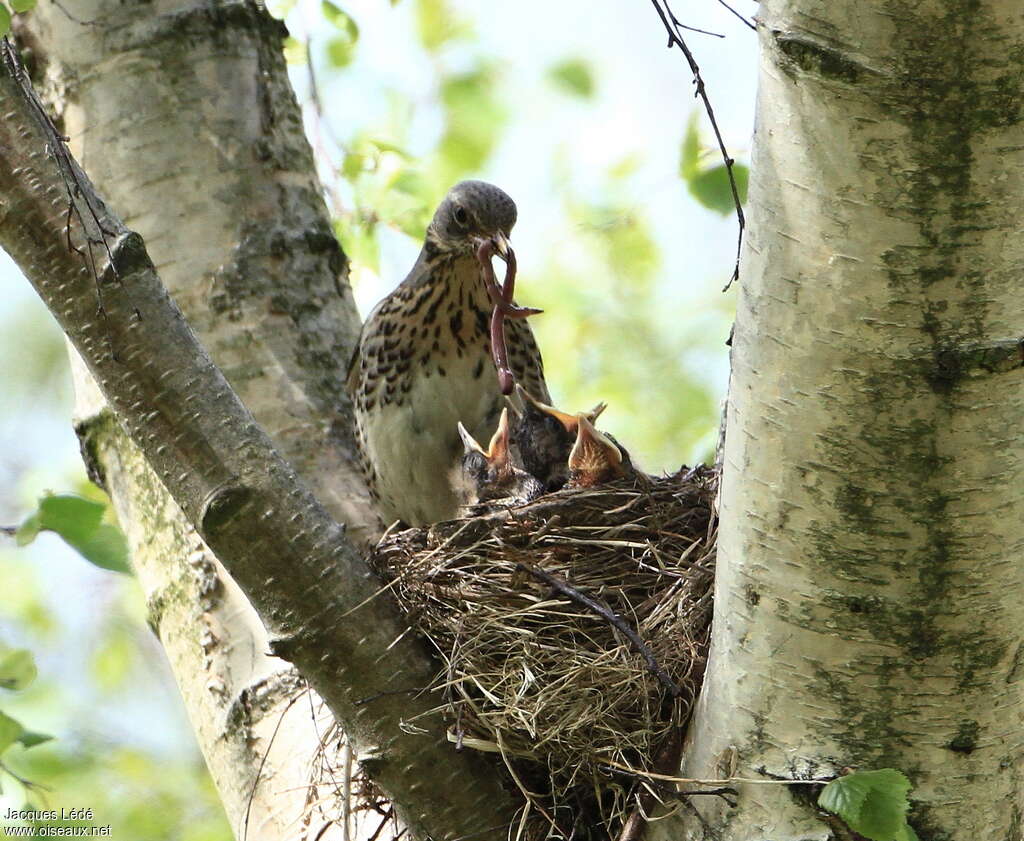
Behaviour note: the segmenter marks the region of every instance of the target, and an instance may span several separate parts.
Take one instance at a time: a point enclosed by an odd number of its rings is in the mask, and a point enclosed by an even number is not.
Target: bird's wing
[[[359,363],[361,356],[361,351],[362,330],[350,357],[347,368],[346,381],[346,388],[351,398],[357,393],[358,388],[360,368]]]
[[[360,385],[361,371],[360,361],[362,356],[362,350],[364,339],[368,336],[377,317],[388,298],[386,297],[378,302],[362,324],[361,330],[353,351],[348,361],[346,377],[346,387],[351,397],[355,399]]]
[[[516,378],[532,396],[544,403],[550,403],[551,398],[545,382],[543,360],[531,328],[525,319],[508,319],[505,323],[511,334],[509,344],[510,363]]]

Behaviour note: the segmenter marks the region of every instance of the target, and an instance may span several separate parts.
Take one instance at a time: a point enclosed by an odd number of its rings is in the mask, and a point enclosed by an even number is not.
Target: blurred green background
[[[269,5],[292,32],[285,47],[339,236],[351,260],[356,297],[363,314],[410,269],[434,205],[453,182],[470,176],[500,184],[520,205],[513,240],[519,261],[518,300],[546,311],[534,319],[555,404],[572,411],[608,401],[601,425],[626,444],[638,463],[652,473],[710,457],[727,373],[726,346],[735,293],[720,293],[732,270],[736,225],[720,160],[681,53],[666,50],[662,25],[649,4],[583,0],[497,4],[476,0],[280,0]],[[10,808],[90,805],[118,839],[212,841],[231,838],[158,643],[146,626],[141,593],[131,576],[92,566],[55,534],[45,531],[28,547],[0,534],[0,688],[0,740],[0,816]],[[62,337],[11,261],[0,251],[0,355],[0,525],[17,525],[32,513],[46,490],[104,501],[85,479],[70,423],[70,385]],[[713,0],[675,8],[685,23],[725,34],[725,40],[690,32],[730,153],[746,163],[752,121],[756,44],[752,33]],[[28,673],[12,650],[30,651],[36,667]],[[31,747],[38,732],[54,738]],[[753,13],[754,3],[741,0],[740,11]]]

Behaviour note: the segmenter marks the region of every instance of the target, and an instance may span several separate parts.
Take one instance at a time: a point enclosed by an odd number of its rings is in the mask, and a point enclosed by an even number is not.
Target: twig
[[[687,25],[681,23],[677,23],[678,26],[689,31],[692,31],[696,33],[703,34],[718,38],[725,38],[724,34],[717,33],[710,31]]]
[[[731,807],[735,807],[737,803],[729,798],[738,797],[739,791],[733,787],[725,786],[708,789],[702,789],[687,791],[679,791],[666,782],[648,780],[646,785],[651,785],[658,793],[676,798],[684,798],[692,796],[719,796]],[[634,779],[641,779],[643,775],[639,772],[629,771],[603,764],[599,766],[601,770],[609,773],[622,775]],[[621,835],[619,841],[623,841]]]
[[[102,245],[108,260],[108,269],[117,281],[121,281],[107,238],[113,233],[104,229],[99,217],[100,211],[93,205],[93,195],[90,190],[84,190],[79,171],[73,161],[66,145],[67,138],[58,131],[51,117],[35,92],[18,52],[5,35],[0,41],[0,56],[12,78],[16,80],[47,138],[47,149],[57,163],[68,194],[69,210],[66,229],[69,248],[81,256],[96,285],[98,312],[105,317],[100,276],[93,252],[93,245]],[[79,221],[87,247],[87,255],[71,244],[70,228],[72,215]],[[97,233],[90,234],[76,197],[83,201]],[[141,321],[141,313],[135,308],[134,315]]]
[[[100,26],[101,22],[98,20],[84,20],[77,17],[68,11],[66,7],[58,0],[52,0],[53,4],[71,21],[80,25],[95,26]]]
[[[366,704],[383,697],[405,694],[425,692],[430,687],[414,687],[413,688],[385,691],[379,692],[369,696],[355,700],[353,703],[356,707]]]
[[[773,779],[763,779],[739,777],[732,777],[716,779],[688,778],[653,772],[640,771],[606,758],[602,764],[623,771],[651,780],[658,780],[673,783],[693,784],[711,786],[730,786],[734,784],[773,785],[825,785],[832,781],[835,777],[815,779],[790,779],[772,775]]]
[[[393,807],[389,807],[387,812],[385,814],[383,819],[380,824],[367,841],[376,841],[384,827],[391,818],[393,813]]]
[[[352,786],[353,757],[350,743],[347,738],[343,747],[343,777],[344,799],[342,803],[343,841],[351,841]]]
[[[27,790],[32,791],[50,792],[54,790],[49,787],[41,783],[37,783],[21,776],[15,772],[8,766],[0,761],[0,772],[4,772],[13,778]]]
[[[678,697],[683,691],[660,666],[650,649],[628,623],[612,611],[608,606],[581,592],[561,579],[545,571],[522,562],[517,562],[517,567],[528,573],[574,601],[588,608],[606,620],[627,637],[634,647],[644,658],[648,668],[668,690],[672,697]]]
[[[676,45],[683,53],[689,65],[696,87],[696,96],[700,97],[705,107],[727,170],[738,222],[738,236],[736,256],[733,274],[722,291],[726,291],[739,277],[739,267],[745,223],[745,219],[733,170],[734,160],[729,156],[698,66],[692,53],[682,37],[680,30],[684,28],[673,13],[668,0],[651,0],[668,34],[668,49]]]
[[[327,135],[327,140],[337,149],[345,150],[343,144],[339,142],[325,116],[312,57],[312,39],[308,34],[305,39],[307,69],[311,103],[313,107],[313,131],[315,146],[327,164],[324,182],[325,191],[331,206],[332,216],[339,217],[344,213],[344,201],[338,188],[337,167],[333,164],[332,155],[324,142],[323,135]]]
[[[340,786],[334,774],[334,769],[327,754],[327,743],[328,739],[321,735],[318,724],[313,699],[313,694],[307,682],[306,692],[309,703],[312,726],[317,740],[319,754],[335,789],[335,793],[339,790],[343,790],[342,809],[344,823],[343,841],[350,841],[348,827],[348,811],[350,807],[350,787],[351,779],[350,768],[347,768],[348,774]],[[327,827],[335,823],[324,812],[322,803],[318,797],[317,807],[323,816],[328,819]],[[346,738],[343,750],[350,754],[350,747]],[[311,768],[311,780],[314,772]],[[324,832],[323,828],[317,837]]]
[[[17,534],[18,528],[17,526],[0,526],[0,532],[9,536],[13,537]]]
[[[291,698],[280,715],[272,733],[265,752],[261,758],[254,781],[247,800],[243,826],[243,841],[247,841],[247,835],[251,808],[260,779],[271,749],[286,714],[297,701],[305,694],[311,690],[307,689],[301,691]]]
[[[718,0],[719,4],[723,6],[752,30],[756,32],[756,26],[747,18],[723,0]]]
[[[319,841],[326,833],[335,823],[329,820],[321,827],[317,834],[312,841]]]

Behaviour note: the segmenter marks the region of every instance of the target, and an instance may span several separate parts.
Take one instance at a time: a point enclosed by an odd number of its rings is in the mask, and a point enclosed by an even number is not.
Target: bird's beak
[[[496,251],[499,257],[507,262],[509,251],[511,246],[505,234],[499,231],[493,235],[492,240],[495,246]]]
[[[458,424],[458,431],[464,446],[464,450],[465,454],[476,452],[486,456],[487,454],[480,445],[466,429],[460,421]]]
[[[606,403],[602,401],[593,407],[589,412],[585,413],[587,419],[593,424],[604,411],[607,407]]]
[[[599,465],[606,465],[618,469],[622,462],[622,454],[618,447],[608,438],[597,430],[583,413],[576,415],[578,424],[577,438],[571,451],[568,461],[569,469],[594,469]]]
[[[521,385],[516,384],[517,393],[523,402],[524,407],[529,404],[539,411],[559,421],[568,433],[573,434],[577,432],[579,416],[566,413],[538,400],[531,395]],[[604,404],[600,404],[586,415],[591,422],[596,421],[597,417],[604,408]]]
[[[486,455],[491,467],[497,470],[503,470],[509,466],[509,443],[510,437],[509,414],[507,409],[503,409],[499,421],[498,427],[490,441]]]

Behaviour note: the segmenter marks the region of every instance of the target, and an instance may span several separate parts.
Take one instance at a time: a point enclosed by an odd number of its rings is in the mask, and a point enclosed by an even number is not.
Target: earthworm
[[[505,395],[511,394],[515,381],[508,363],[508,355],[504,329],[504,317],[523,318],[542,312],[538,309],[518,306],[513,303],[517,263],[514,251],[509,247],[504,258],[507,266],[504,284],[498,285],[491,260],[495,253],[496,247],[493,240],[489,239],[482,242],[477,249],[476,256],[481,266],[484,285],[494,306],[490,323],[490,335],[492,356],[497,372],[500,390]]]
[[[508,255],[505,259],[507,264],[506,279],[503,286],[498,284],[495,275],[491,260],[496,252],[494,241],[489,239],[482,242],[478,247],[476,255],[481,266],[484,285],[494,306],[501,311],[503,315],[513,318],[524,318],[541,313],[542,310],[529,307],[519,307],[512,302],[512,293],[514,286],[516,267],[516,261],[513,250],[509,246]]]

